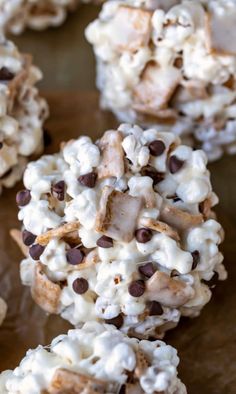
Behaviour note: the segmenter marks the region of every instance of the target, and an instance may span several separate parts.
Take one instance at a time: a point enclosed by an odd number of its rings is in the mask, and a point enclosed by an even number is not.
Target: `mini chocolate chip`
[[[183,166],[184,165],[184,161],[180,160],[177,156],[174,155],[170,157],[169,160],[168,166],[171,173],[174,174],[180,170]]]
[[[15,74],[10,71],[7,67],[2,67],[0,70],[0,80],[3,81],[9,81],[13,79],[15,75]]]
[[[65,183],[63,180],[56,183],[56,184],[52,186],[52,191],[56,193],[57,194],[57,198],[59,201],[63,201],[65,196]]]
[[[146,176],[150,177],[153,181],[153,186],[154,186],[164,180],[165,176],[165,174],[157,171],[154,167],[147,165],[149,166],[142,167],[140,172],[142,176]]]
[[[164,142],[160,140],[153,140],[149,145],[149,150],[152,156],[158,156],[162,155],[166,148]]]
[[[155,342],[157,339],[157,337],[151,336],[149,336],[148,339],[150,342]]]
[[[173,199],[174,204],[175,203],[181,201],[183,201],[177,196],[176,195]]]
[[[0,142],[0,148],[1,150],[3,146],[3,142]]]
[[[82,185],[91,188],[93,188],[95,185],[97,177],[97,174],[93,172],[86,174],[79,177],[78,180]]]
[[[113,239],[107,236],[104,235],[97,240],[97,245],[102,248],[109,248],[113,247]]]
[[[126,394],[126,386],[124,383],[120,388],[119,392],[117,393],[120,394]]]
[[[163,309],[160,303],[156,301],[151,301],[149,305],[149,315],[151,316],[162,315],[163,313]]]
[[[123,323],[123,317],[121,314],[115,317],[110,319],[106,319],[105,322],[107,324],[111,324],[115,326],[116,328],[120,329],[122,327]]]
[[[43,130],[43,134],[44,146],[46,147],[50,145],[51,145],[52,141],[52,138],[49,131],[47,130],[49,129],[44,128]]]
[[[216,272],[215,271],[212,277],[209,281],[203,280],[204,283],[210,287],[208,288],[212,288],[216,286],[214,285],[216,285],[218,280],[219,280],[219,274]]]
[[[179,69],[182,68],[183,64],[183,60],[182,57],[177,57],[174,62],[174,66]]]
[[[152,236],[152,231],[150,229],[144,228],[140,228],[135,231],[135,236],[136,240],[140,243],[146,243],[151,240]]]
[[[16,202],[18,206],[23,206],[27,205],[30,201],[31,199],[31,195],[29,190],[22,190],[18,192],[16,196]]]
[[[35,260],[39,260],[39,259],[43,252],[45,248],[45,247],[39,244],[36,244],[32,245],[29,249],[29,253],[32,259]]]
[[[200,254],[198,250],[196,250],[191,253],[191,254],[193,258],[192,269],[193,271],[196,268],[200,260]]]
[[[66,256],[68,263],[72,265],[77,265],[81,263],[83,261],[84,257],[84,253],[79,249],[75,248],[72,248],[67,251]]]
[[[134,297],[139,297],[143,295],[145,291],[145,282],[142,280],[138,280],[131,282],[129,285],[128,290],[131,296],[132,295]]]
[[[37,236],[32,233],[26,230],[23,230],[22,234],[22,238],[23,242],[26,246],[29,246],[33,244],[36,238],[36,237]]]
[[[86,279],[82,278],[78,278],[76,279],[75,279],[72,285],[74,291],[78,294],[83,294],[88,291],[89,286],[88,281]]]
[[[152,277],[152,276],[155,272],[155,270],[153,264],[154,263],[149,262],[143,265],[138,268],[140,273],[148,278]]]

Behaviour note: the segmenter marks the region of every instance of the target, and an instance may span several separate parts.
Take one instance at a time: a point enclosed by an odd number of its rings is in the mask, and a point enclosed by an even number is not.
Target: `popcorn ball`
[[[34,154],[41,153],[43,145],[43,133],[42,129],[44,121],[48,113],[47,105],[44,99],[40,98],[35,83],[40,80],[42,76],[40,70],[32,65],[32,60],[30,56],[21,54],[12,42],[0,36],[0,123],[1,127],[0,132],[0,193],[3,187],[12,187],[22,176],[28,157]]]
[[[221,157],[224,152],[236,153],[236,34],[235,30],[236,18],[236,2],[231,0],[187,0],[179,1],[137,0],[115,1],[110,0],[105,3],[98,19],[89,25],[86,31],[87,40],[93,45],[97,61],[97,85],[101,92],[101,106],[113,111],[120,121],[139,123],[146,126],[157,125],[182,136],[187,144],[204,149],[211,161]]]
[[[54,339],[49,347],[39,346],[35,349],[27,352],[25,357],[14,371],[5,371],[0,376],[0,390],[2,394],[43,394],[67,394],[85,393],[122,394],[126,393],[133,394],[151,393],[176,394],[186,394],[186,388],[177,376],[177,368],[179,360],[175,349],[161,341],[150,342],[145,340],[132,339],[126,336],[111,326],[94,322],[84,324],[82,329],[70,330],[67,335],[61,335]]]
[[[32,298],[47,312],[59,314],[77,327],[87,321],[96,320],[112,324],[127,334],[142,338],[161,337],[166,330],[176,326],[181,316],[197,316],[211,297],[211,289],[219,279],[226,279],[226,273],[222,264],[223,257],[218,248],[223,236],[222,229],[211,209],[219,201],[212,191],[205,152],[181,145],[180,139],[171,133],[158,131],[154,128],[143,130],[139,127],[123,124],[116,130],[106,131],[100,140],[94,143],[86,135],[63,144],[60,153],[43,157],[27,166],[24,176],[25,190],[18,191],[17,202],[20,209],[18,218],[23,222],[22,237],[26,257],[21,264],[21,277],[24,284],[31,287]],[[17,230],[11,234],[17,238]]]
[[[50,26],[54,26],[55,27],[61,25],[66,19],[68,12],[75,10],[79,3],[100,2],[103,0],[0,0],[0,28],[15,34],[20,34],[27,27],[37,30],[43,30]]]
[[[67,16],[67,12],[75,9],[79,2],[79,0],[9,0],[1,0],[0,5],[0,27],[14,34],[19,34],[27,27],[38,30],[44,29],[50,26],[57,26],[63,23]]]

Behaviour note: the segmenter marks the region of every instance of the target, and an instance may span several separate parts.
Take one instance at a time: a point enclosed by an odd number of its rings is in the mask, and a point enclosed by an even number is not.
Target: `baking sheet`
[[[214,291],[214,295],[211,302],[206,306],[200,317],[192,320],[184,319],[178,328],[167,334],[165,340],[177,348],[181,357],[180,376],[187,385],[190,394],[236,394],[236,295],[234,279],[236,282],[236,266],[235,262],[236,250],[236,187],[235,183],[236,175],[236,157],[226,157],[210,166],[213,175],[212,179],[215,190],[221,198],[221,203],[217,209],[220,220],[226,230],[226,239],[222,249],[225,255],[225,263],[229,272],[229,279],[224,282],[220,282]],[[7,318],[4,324],[0,329],[0,370],[15,367],[29,347],[35,347],[38,343],[48,344],[55,335],[66,332],[70,326],[57,316],[47,316],[32,302],[28,288],[23,288],[20,283],[18,274],[19,262],[22,256],[19,250],[9,236],[9,230],[13,227],[19,226],[17,219],[17,209],[15,205],[15,197],[16,191],[23,186],[19,183],[14,190],[6,190],[0,200],[0,294],[7,300],[9,307]],[[61,140],[75,138],[85,133],[96,139],[103,131],[117,124],[109,113],[103,113],[99,110],[97,94],[93,92],[89,93],[62,92],[45,94],[51,107],[51,119],[46,123],[52,137],[52,144],[45,150],[50,153],[57,151]]]
[[[226,157],[210,166],[214,188],[220,198],[221,202],[217,209],[219,218],[226,231],[226,239],[222,247],[229,276],[228,280],[219,284],[214,291],[213,299],[205,308],[199,318],[193,320],[183,319],[178,328],[167,334],[165,340],[177,347],[181,360],[179,371],[182,380],[187,384],[189,394],[236,394],[236,293],[234,281],[236,281],[236,204],[236,156]],[[86,133],[96,139],[105,130],[117,124],[110,114],[100,112],[98,105],[98,97],[94,90],[94,65],[92,52],[83,36],[84,27],[96,16],[98,9],[92,6],[84,6],[68,19],[66,23],[58,29],[50,29],[41,33],[27,31],[15,40],[23,52],[32,51],[38,65],[44,70],[45,78],[41,84],[51,108],[51,117],[47,124],[52,137],[52,144],[45,150],[49,153],[56,152],[62,140],[73,138]],[[70,325],[57,316],[47,316],[32,302],[28,288],[21,287],[18,271],[22,254],[9,236],[9,230],[14,227],[19,227],[15,202],[15,193],[23,186],[19,183],[14,189],[6,190],[0,198],[0,294],[8,303],[8,312],[6,320],[0,330],[0,370],[16,367],[28,348],[37,346],[38,343],[48,344],[54,336],[66,332]]]

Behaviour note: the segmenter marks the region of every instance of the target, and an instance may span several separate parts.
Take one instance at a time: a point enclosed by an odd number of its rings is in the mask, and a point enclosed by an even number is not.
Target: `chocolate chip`
[[[79,249],[75,248],[72,248],[67,251],[66,256],[68,263],[72,265],[77,265],[81,263],[83,261],[84,257],[84,253]]]
[[[219,274],[216,272],[215,271],[212,277],[209,281],[203,280],[204,283],[210,287],[208,288],[212,288],[216,286],[217,282],[219,279]]]
[[[149,336],[148,339],[150,342],[156,342],[157,341],[157,337],[153,336]]]
[[[15,74],[10,71],[7,67],[2,67],[0,70],[0,80],[3,81],[9,81],[13,79],[15,75]]]
[[[174,196],[176,197],[173,197],[173,202],[176,203],[180,201],[182,201],[178,196]]]
[[[149,262],[143,265],[138,268],[140,273],[148,278],[152,277],[152,276],[155,272],[155,270],[153,264],[154,263]]]
[[[121,314],[111,319],[106,319],[105,322],[107,324],[111,324],[115,326],[116,328],[120,329],[122,327],[123,323],[123,317]]]
[[[166,148],[164,142],[160,140],[153,140],[149,145],[149,150],[152,156],[158,156],[162,155]]]
[[[1,150],[3,146],[3,142],[0,142],[0,148]]]
[[[100,247],[105,248],[109,248],[113,247],[113,239],[109,237],[104,235],[105,236],[100,237],[97,241],[97,245]]]
[[[160,303],[156,301],[151,301],[149,305],[149,315],[152,316],[162,315],[163,313],[163,309]]]
[[[32,233],[26,230],[23,230],[22,234],[22,238],[23,242],[26,246],[29,246],[33,244],[36,238],[36,237],[37,236]]]
[[[32,259],[35,260],[39,260],[39,259],[43,252],[45,248],[45,247],[39,244],[35,244],[29,248],[29,253]]]
[[[44,128],[43,130],[43,134],[44,146],[47,147],[47,146],[51,145],[52,141],[52,138],[48,130],[49,129]]]
[[[95,185],[97,177],[97,174],[93,172],[86,174],[79,177],[78,180],[82,185],[91,188],[93,188]]]
[[[193,258],[192,269],[193,271],[196,268],[200,260],[200,254],[198,250],[196,250],[191,253],[191,254]]]
[[[65,196],[65,183],[63,180],[56,183],[56,184],[52,186],[52,191],[57,194],[57,198],[59,201],[63,201]]]
[[[18,192],[16,196],[16,202],[18,206],[23,206],[27,205],[30,201],[31,199],[31,195],[29,190],[22,190]]]
[[[152,231],[150,229],[144,228],[140,228],[135,231],[135,236],[136,240],[140,243],[146,243],[150,241],[152,237]]]
[[[180,69],[180,67],[181,69],[183,65],[183,61],[182,57],[177,57],[174,62],[174,65],[175,67]]]
[[[83,294],[88,291],[89,286],[88,281],[84,278],[79,278],[75,279],[72,285],[74,291],[78,294]]]
[[[181,160],[177,158],[178,157],[174,155],[170,157],[168,165],[169,169],[172,174],[174,174],[180,170],[183,166],[184,165],[184,161]]]
[[[164,180],[165,176],[165,174],[157,171],[154,167],[147,165],[149,166],[142,167],[140,172],[142,176],[146,176],[150,177],[153,181],[153,186],[154,186]]]
[[[142,280],[138,280],[131,282],[129,285],[128,290],[131,296],[132,295],[134,297],[139,297],[143,295],[145,291],[145,282]]]

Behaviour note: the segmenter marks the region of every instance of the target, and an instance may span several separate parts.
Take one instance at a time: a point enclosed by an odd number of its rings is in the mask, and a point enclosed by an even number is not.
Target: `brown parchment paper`
[[[226,157],[210,166],[213,175],[212,179],[215,190],[221,198],[221,203],[218,209],[218,215],[226,231],[226,239],[222,249],[225,255],[225,263],[229,272],[229,278],[226,282],[222,282],[216,287],[212,300],[205,308],[200,317],[193,320],[183,319],[179,327],[166,335],[165,340],[177,348],[181,357],[180,376],[187,386],[189,394],[236,394],[236,265],[235,261],[236,251],[236,156]],[[8,303],[8,312],[6,320],[0,330],[0,369],[13,368],[17,365],[27,349],[42,344],[48,344],[54,336],[66,332],[70,325],[57,316],[47,316],[32,301],[28,289],[21,286],[18,273],[19,263],[22,257],[21,253],[9,236],[9,230],[13,227],[19,227],[17,220],[17,209],[15,205],[15,193],[23,186],[19,184],[12,190],[5,190],[0,199],[0,294]],[[52,137],[52,143],[45,151],[51,153],[57,151],[62,140],[74,138],[85,133],[96,139],[106,129],[116,125],[115,121],[110,114],[101,112],[98,108],[98,98],[96,93],[84,93],[63,92],[45,94],[51,107],[51,117],[47,124]]]

